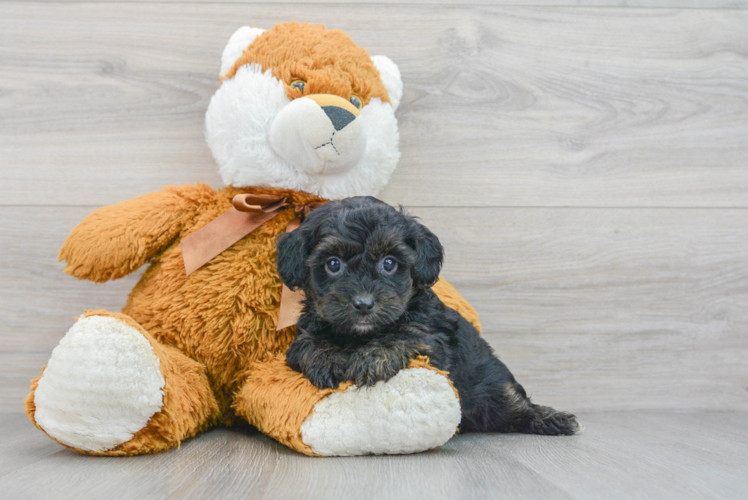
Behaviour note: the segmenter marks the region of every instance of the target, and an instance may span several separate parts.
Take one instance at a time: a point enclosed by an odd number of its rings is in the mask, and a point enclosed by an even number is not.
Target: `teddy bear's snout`
[[[338,95],[317,94],[295,99],[281,110],[274,120],[270,130],[270,143],[274,152],[298,169],[314,175],[339,173],[348,170],[361,159],[366,148],[366,140],[360,121],[360,110]]]

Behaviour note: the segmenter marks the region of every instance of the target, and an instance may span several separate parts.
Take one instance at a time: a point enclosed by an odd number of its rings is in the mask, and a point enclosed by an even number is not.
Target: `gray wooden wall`
[[[217,84],[221,50],[231,33],[243,23],[267,28],[281,21],[305,20],[344,30],[373,54],[388,54],[401,68],[406,89],[400,111],[402,162],[382,198],[408,206],[442,238],[448,252],[444,273],[480,311],[486,337],[538,401],[571,410],[725,409],[748,410],[748,11],[745,2],[725,0],[477,0],[468,6],[455,1],[289,4],[210,2],[0,2],[0,409],[18,412],[28,384],[74,319],[84,308],[120,309],[138,276],[99,286],[65,276],[55,256],[65,236],[81,218],[96,208],[174,184],[201,181],[220,186],[214,162],[203,139],[203,115]]]

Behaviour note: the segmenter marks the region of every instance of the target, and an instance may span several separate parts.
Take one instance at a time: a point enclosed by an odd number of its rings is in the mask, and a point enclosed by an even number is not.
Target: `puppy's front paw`
[[[349,361],[346,373],[346,379],[354,381],[357,386],[372,386],[381,381],[387,381],[396,375],[399,371],[407,366],[409,361],[408,357],[403,353],[398,350],[380,348],[378,349],[366,349],[356,355]]]
[[[286,360],[289,366],[294,370],[299,372],[318,388],[337,388],[340,383],[347,380],[345,376],[345,370],[346,358],[337,350],[302,331],[298,335],[287,351]]]
[[[335,389],[343,382],[348,380],[345,373],[344,364],[331,361],[324,363],[305,367],[302,372],[305,377],[313,384],[320,389],[330,388]]]

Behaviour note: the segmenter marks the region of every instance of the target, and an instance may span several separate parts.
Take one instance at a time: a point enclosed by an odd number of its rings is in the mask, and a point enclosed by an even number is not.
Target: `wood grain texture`
[[[511,435],[507,437],[510,444],[504,447],[505,452],[552,484],[571,494],[575,498],[716,498],[723,499],[744,497],[748,491],[748,457],[745,446],[748,440],[745,432],[730,432],[734,428],[742,427],[747,415],[743,413],[699,413],[695,414],[669,413],[609,413],[582,416],[585,429],[579,442],[568,443],[560,440],[525,440],[523,436]],[[470,436],[477,440],[481,436]]]
[[[748,209],[585,209],[421,208],[413,211],[442,239],[447,255],[444,274],[479,311],[486,338],[537,401],[571,410],[678,409],[748,410],[748,276]],[[30,378],[36,375],[65,331],[84,309],[101,308],[119,311],[138,275],[102,285],[78,281],[61,273],[63,264],[56,261],[57,252],[66,235],[92,207],[4,207],[0,209],[0,333],[0,403],[10,411],[19,409]]]
[[[573,437],[480,434],[455,437],[439,450],[415,455],[319,459],[299,455],[251,429],[222,429],[211,431],[184,443],[181,448],[151,456],[122,458],[82,457],[48,440],[57,452],[44,452],[10,470],[0,468],[0,489],[6,498],[100,498],[109,496],[142,500],[156,498],[287,498],[406,499],[423,498],[436,499],[520,498],[527,499],[616,498],[667,499],[743,499],[748,488],[748,436],[732,432],[748,418],[747,413],[593,413],[580,415],[586,431]],[[14,444],[27,442],[32,449],[40,433],[20,414],[0,415],[0,460],[7,460]]]
[[[408,0],[404,2],[396,0],[379,0],[373,1],[363,0],[276,0],[272,2],[265,0],[160,0],[160,3],[190,3],[194,2],[207,3],[274,4],[336,4],[355,5],[359,4],[376,5],[438,5],[453,6],[457,5],[466,6],[525,6],[584,7],[652,8],[707,9],[743,9],[748,8],[748,3],[744,0],[469,0],[463,3],[456,0]],[[80,0],[34,0],[38,2],[61,3],[81,2]],[[114,3],[122,0],[86,0],[86,3]],[[152,0],[127,0],[132,3],[153,3]],[[1,3],[15,0],[0,0]]]
[[[0,477],[10,474],[14,471],[34,463],[43,458],[59,452],[63,447],[50,439],[44,434],[38,431],[23,413],[19,413],[17,407],[13,413],[0,413]],[[7,492],[3,492],[2,497],[7,498]]]
[[[1,204],[105,204],[126,199],[168,184],[201,180],[217,186],[216,168],[202,137],[204,111],[216,87],[220,53],[230,34],[243,22],[268,27],[283,20],[303,19],[343,29],[370,52],[387,54],[399,64],[407,87],[400,113],[403,159],[383,197],[388,201],[413,206],[748,206],[748,59],[748,11],[405,5],[379,23],[385,8],[367,4],[349,5],[231,4],[27,3],[0,3],[0,167],[5,185]]]

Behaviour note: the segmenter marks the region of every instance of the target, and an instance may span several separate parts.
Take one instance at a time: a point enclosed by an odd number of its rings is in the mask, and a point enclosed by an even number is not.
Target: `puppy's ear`
[[[301,228],[294,231],[280,235],[277,241],[277,269],[282,282],[289,288],[293,290],[304,286],[308,279],[309,275],[308,269],[306,265],[307,252],[304,232]]]
[[[429,229],[413,219],[412,222],[413,228],[416,235],[415,244],[417,259],[413,269],[414,279],[414,284],[422,286],[429,287],[435,284],[438,279],[443,261],[443,248],[438,239]]]

